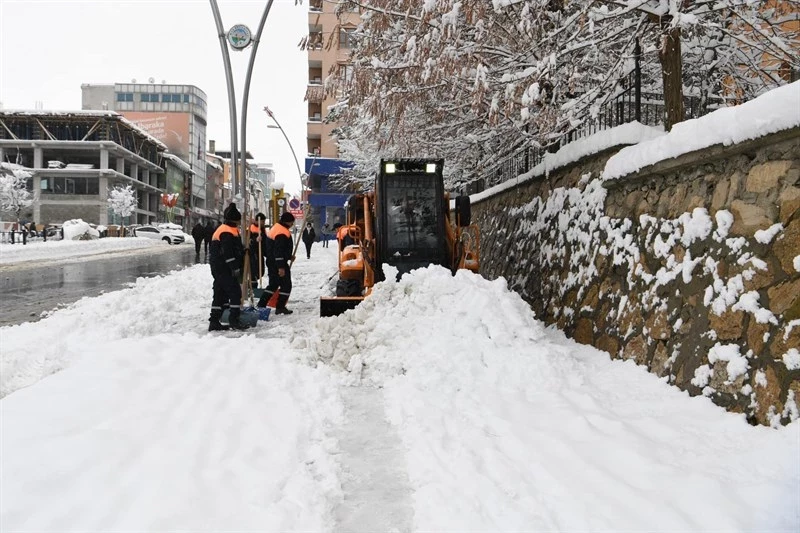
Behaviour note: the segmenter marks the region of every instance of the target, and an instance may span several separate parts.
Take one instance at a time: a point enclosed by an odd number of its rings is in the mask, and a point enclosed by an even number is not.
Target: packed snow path
[[[431,268],[380,286],[366,303],[338,318],[318,319],[318,298],[335,266],[335,251],[316,246],[311,260],[300,257],[294,270],[293,315],[274,317],[250,333],[206,333],[211,281],[207,266],[201,265],[160,278],[139,280],[133,288],[82,300],[38,322],[0,329],[0,529],[4,531],[468,531],[797,531],[800,525],[800,423],[776,430],[747,426],[742,416],[726,413],[703,397],[691,398],[630,362],[610,361],[608,355],[574,343],[534,320],[525,304],[503,282]]]

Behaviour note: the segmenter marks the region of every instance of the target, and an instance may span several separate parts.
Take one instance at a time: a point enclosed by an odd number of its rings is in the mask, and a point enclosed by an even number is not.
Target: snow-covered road
[[[294,270],[293,315],[273,317],[248,334],[206,332],[212,277],[204,264],[159,278],[141,279],[132,288],[77,302],[39,322],[0,328],[0,529],[4,531],[726,531],[797,531],[800,527],[800,423],[779,430],[748,426],[742,416],[726,413],[705,398],[691,398],[631,362],[610,361],[607,354],[576,344],[536,321],[525,304],[503,282],[431,268],[379,286],[369,301],[339,317],[318,319],[318,300],[335,268],[334,250],[315,245],[311,261],[300,257]]]

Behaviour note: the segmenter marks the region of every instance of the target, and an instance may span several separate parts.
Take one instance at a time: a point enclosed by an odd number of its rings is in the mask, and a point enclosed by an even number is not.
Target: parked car
[[[182,232],[166,228],[164,228],[148,225],[145,225],[134,228],[134,235],[137,237],[141,237],[162,240],[170,244],[182,244],[185,240]]]

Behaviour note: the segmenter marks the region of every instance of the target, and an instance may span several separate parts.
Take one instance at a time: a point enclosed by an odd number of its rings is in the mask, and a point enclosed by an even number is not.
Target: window
[[[184,94],[183,97],[183,103],[189,103],[190,101],[190,95],[188,94]]]
[[[182,99],[182,95],[180,94],[175,94],[171,95],[171,101],[174,103],[180,103]]]
[[[133,93],[126,93],[120,92],[116,94],[116,101],[119,102],[133,102]]]
[[[352,83],[353,79],[354,70],[353,65],[345,64],[339,64],[339,78],[346,84]]]
[[[43,178],[40,183],[41,190],[46,193],[59,194],[82,195],[99,195],[99,180],[95,178],[76,178],[54,177],[47,179]]]
[[[339,48],[346,49],[350,49],[355,47],[355,39],[354,34],[355,30],[350,28],[341,28],[339,34]]]

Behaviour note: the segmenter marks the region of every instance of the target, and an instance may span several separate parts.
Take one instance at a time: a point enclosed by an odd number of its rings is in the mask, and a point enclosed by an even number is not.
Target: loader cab
[[[434,264],[446,265],[448,261],[448,251],[445,239],[445,212],[442,205],[444,196],[443,169],[444,160],[404,159],[400,160],[382,160],[376,180],[376,203],[375,224],[377,236],[377,260],[376,277],[383,279],[381,264],[388,264],[396,267],[401,275],[414,269]]]

